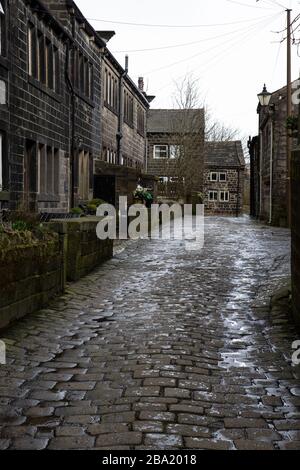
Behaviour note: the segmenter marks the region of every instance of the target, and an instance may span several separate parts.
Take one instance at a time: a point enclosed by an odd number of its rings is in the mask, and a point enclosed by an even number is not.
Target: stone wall
[[[13,248],[7,249],[1,247],[0,256],[0,329],[8,326],[11,322],[46,306],[52,298],[64,291],[66,281],[76,281],[87,274],[113,256],[113,240],[102,241],[96,237],[96,228],[99,218],[92,217],[62,221],[53,221],[48,225],[54,232],[44,241],[31,241],[27,244],[14,245]]]
[[[204,175],[204,193],[205,215],[230,215],[239,216],[243,210],[244,188],[244,172],[242,169],[232,168],[218,168],[212,167],[205,170]],[[213,201],[209,201],[208,196],[210,190],[217,191],[229,191],[229,202]],[[211,171],[226,173],[226,182],[215,182],[209,181],[209,176]]]
[[[8,44],[8,57],[10,72],[8,91],[9,95],[8,103],[10,116],[9,124],[6,130],[7,150],[9,157],[9,169],[6,184],[10,194],[10,205],[13,210],[23,200],[25,189],[24,173],[26,147],[29,143],[34,146],[35,156],[26,172],[32,174],[31,180],[36,182],[30,184],[28,203],[31,210],[46,210],[50,212],[63,212],[68,210],[68,196],[67,189],[68,183],[69,129],[69,99],[64,74],[66,59],[66,47],[61,38],[60,34],[46,16],[42,19],[34,13],[36,5],[20,0],[11,0],[10,5],[10,23],[9,27],[10,37]],[[54,91],[28,74],[28,26],[29,22],[35,26],[39,32],[46,36],[58,50],[58,70],[59,90]],[[59,150],[60,182],[58,194],[45,193],[38,194],[37,180],[38,170],[37,154],[39,146],[46,146]]]
[[[295,320],[300,329],[300,150],[293,152],[292,157],[292,232],[292,294],[293,312]]]
[[[63,251],[58,234],[53,234],[47,241],[33,242],[26,244],[16,245],[8,249],[1,249],[0,264],[0,328],[6,327],[13,321],[42,308],[56,295],[64,291],[64,280],[63,273],[64,265],[62,255]]]
[[[74,219],[63,221],[54,221],[50,223],[51,228],[65,238],[65,243],[66,251],[65,255],[66,263],[66,279],[69,281],[76,281],[89,273],[103,262],[109,259],[113,256],[113,240],[98,240],[96,233],[96,227],[99,221],[98,217],[87,217],[89,218]]]

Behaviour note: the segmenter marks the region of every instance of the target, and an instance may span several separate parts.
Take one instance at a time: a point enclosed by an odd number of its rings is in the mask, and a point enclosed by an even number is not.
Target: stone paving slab
[[[300,449],[300,369],[291,365],[291,344],[298,337],[289,319],[287,305],[277,306],[270,310],[269,303],[274,287],[279,287],[289,274],[289,234],[287,230],[261,226],[245,217],[240,219],[224,218],[206,218],[206,245],[201,252],[187,252],[183,241],[140,241],[119,247],[114,258],[77,283],[68,286],[67,292],[48,307],[21,320],[0,335],[7,345],[7,364],[0,367],[0,449],[209,449],[213,450],[250,449]]]

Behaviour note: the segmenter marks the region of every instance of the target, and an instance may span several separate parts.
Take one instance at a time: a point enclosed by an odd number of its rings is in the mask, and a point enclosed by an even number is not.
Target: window
[[[59,195],[59,179],[60,157],[60,150],[39,143],[38,149],[38,153],[37,157],[38,161],[37,175],[38,181],[38,193],[44,195],[56,196]]]
[[[6,82],[0,79],[0,105],[5,105],[7,102],[6,83]]]
[[[104,147],[103,152],[104,158],[102,159],[108,163],[112,164],[117,165],[117,153],[115,150],[108,148]]]
[[[133,98],[130,93],[126,90],[124,90],[124,122],[125,122],[131,127],[133,127],[133,113],[134,103]]]
[[[91,99],[93,98],[93,66],[83,54],[77,49],[73,51],[73,70],[72,72],[74,88],[83,96],[86,98]]]
[[[119,84],[117,79],[106,67],[105,71],[104,88],[104,102],[105,106],[117,113],[118,112],[119,104]]]
[[[0,55],[5,55],[6,35],[5,13],[5,6],[3,0],[0,0]]]
[[[229,192],[227,191],[220,191],[220,196],[219,200],[222,202],[229,202]]]
[[[166,145],[155,145],[154,148],[154,159],[164,159],[168,158],[168,146]]]
[[[169,181],[169,177],[160,177],[159,180],[159,182],[163,184],[167,184]]]
[[[85,200],[85,201],[89,199],[89,156],[90,158],[89,152],[83,151],[82,150],[79,154],[79,196],[81,200]]]
[[[59,93],[59,57],[58,48],[52,44],[51,40],[45,36],[42,32],[37,30],[35,26],[30,22],[28,25],[27,39],[28,51],[27,57],[28,63],[28,74],[35,79],[43,83],[48,88]]]
[[[182,146],[178,145],[171,145],[169,149],[169,158],[172,159],[179,159],[182,154],[183,150]]]
[[[209,179],[209,181],[216,182],[218,181],[218,173],[216,172],[210,172]]]
[[[213,190],[209,191],[208,197],[209,201],[218,201],[218,192],[216,191],[211,191]]]
[[[226,182],[227,180],[227,176],[225,172],[221,173],[219,173],[219,181],[222,182]]]
[[[137,132],[143,136],[145,135],[145,112],[142,106],[138,105],[137,110]]]
[[[3,166],[4,148],[4,135],[0,130],[0,191],[4,190],[3,189]]]

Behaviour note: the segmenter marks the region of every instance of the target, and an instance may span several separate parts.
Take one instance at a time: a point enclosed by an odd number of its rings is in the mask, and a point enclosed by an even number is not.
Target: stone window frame
[[[184,148],[183,150],[183,145],[177,144],[173,144],[169,145],[169,159],[171,160],[175,160],[183,154]],[[174,157],[174,153],[172,153],[172,149],[175,149],[175,155]]]
[[[226,181],[227,183],[227,173],[225,172],[219,172],[219,182],[225,183]],[[223,179],[221,179],[221,175],[224,175],[225,178]]]
[[[137,106],[137,132],[143,137],[145,137],[145,119],[146,121],[145,111],[143,107],[139,104]]]
[[[61,158],[61,153],[60,149],[44,143],[39,142],[37,145],[37,193],[39,197],[43,199],[59,197],[60,190],[59,189],[60,176]]]
[[[219,198],[219,194],[218,191],[214,190],[209,190],[208,193],[208,198],[209,202],[218,202]]]
[[[215,171],[210,171],[209,176],[208,178],[210,182],[218,182],[219,180],[219,173]],[[213,179],[212,175],[216,175],[216,179]]]
[[[123,93],[124,95],[124,121],[129,127],[133,128],[134,126],[134,98],[130,91],[125,88],[124,89]]]
[[[169,146],[165,144],[155,144],[153,147],[153,159],[158,160],[162,159],[163,160],[167,160],[169,157]],[[164,146],[166,155],[165,157],[159,156],[157,156],[156,151],[156,149],[159,147],[163,148]]]
[[[4,99],[2,102],[0,99],[0,106],[4,106],[8,104],[8,85],[6,80],[4,80],[0,75],[0,88],[3,87],[3,89],[2,91],[0,90],[1,94],[2,92],[3,90]]]
[[[116,74],[106,65],[104,72],[104,104],[106,108],[107,108],[116,114],[118,114],[119,110],[119,81]]]
[[[219,201],[223,203],[231,202],[230,201],[230,192],[227,190],[221,190],[223,191],[219,191]],[[224,195],[224,199],[222,199],[222,194]]]
[[[89,199],[90,189],[90,161],[92,157],[90,152],[84,149],[80,149],[78,153],[78,172],[79,176],[78,187],[78,195],[81,200],[86,201]]]
[[[33,19],[29,18],[27,24],[27,72],[31,80],[45,87],[45,90],[49,90],[57,95],[60,95],[60,56],[58,42],[51,34],[35,22]]]
[[[91,61],[80,46],[76,45],[73,50],[72,56],[72,60],[71,64],[72,68],[73,85],[76,92],[80,97],[92,103],[94,99],[93,82],[94,84],[94,67]]]

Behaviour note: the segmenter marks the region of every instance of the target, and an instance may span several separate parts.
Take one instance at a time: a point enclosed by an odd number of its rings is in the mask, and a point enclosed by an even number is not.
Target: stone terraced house
[[[147,133],[148,143],[147,166],[147,172],[159,178],[158,195],[163,198],[171,200],[184,200],[190,203],[194,193],[201,193],[203,189],[204,143],[204,132],[205,126],[204,113],[204,109],[151,109],[148,113]]]
[[[287,113],[286,109],[287,105],[286,99],[287,93],[286,86],[271,94],[269,105],[265,106],[258,105],[257,111],[259,118],[259,135],[249,140],[249,147],[251,162],[251,184],[252,216],[260,219],[275,226],[287,226],[288,222],[287,198],[287,129],[286,125]],[[293,105],[292,113],[297,116],[298,111],[296,105]],[[296,139],[291,139],[291,144],[293,148],[297,145]]]
[[[106,47],[112,32],[96,32],[72,0],[0,0],[0,209],[9,208],[59,214],[68,212],[80,203],[96,197],[103,197],[112,203],[116,201],[116,193],[130,196],[145,172],[146,150],[146,114],[151,98],[136,86]]]
[[[204,195],[205,213],[208,215],[224,215],[237,216],[241,215],[243,208],[244,182],[245,160],[241,141],[225,142],[205,142],[205,159],[204,182]]]

